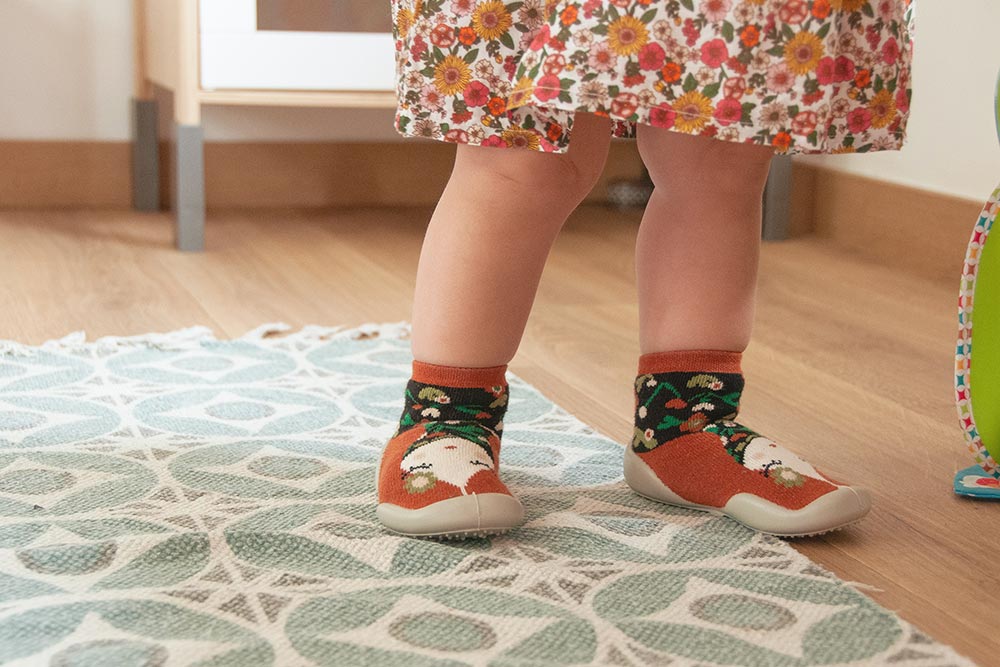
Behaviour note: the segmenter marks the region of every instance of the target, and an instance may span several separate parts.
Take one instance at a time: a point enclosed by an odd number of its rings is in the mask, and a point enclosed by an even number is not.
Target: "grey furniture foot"
[[[763,212],[763,225],[762,238],[766,241],[788,239],[790,215],[791,178],[792,162],[790,156],[777,156],[772,159],[770,171],[764,193]]]
[[[176,231],[176,247],[183,251],[200,251],[204,249],[205,201],[203,133],[202,126],[174,125],[173,197]]]
[[[155,100],[132,99],[132,204],[134,209],[141,211],[156,211],[160,210],[159,154],[157,110],[157,104]]]

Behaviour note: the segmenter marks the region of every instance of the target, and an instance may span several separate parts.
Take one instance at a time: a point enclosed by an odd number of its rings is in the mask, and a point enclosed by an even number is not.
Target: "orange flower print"
[[[779,132],[773,139],[772,143],[778,151],[783,153],[787,151],[791,143],[792,138],[790,134],[786,132]]]
[[[492,97],[488,103],[488,108],[491,114],[498,116],[506,111],[506,101],[500,97]]]
[[[560,22],[563,26],[567,26],[571,25],[577,21],[578,11],[576,5],[570,5],[563,10],[560,15]]]
[[[740,33],[740,39],[743,46],[749,48],[757,45],[760,40],[760,31],[758,27],[754,25],[748,25],[743,28]]]
[[[667,83],[671,83],[679,81],[683,70],[681,66],[675,62],[667,62],[662,68],[660,72],[662,80]]]
[[[830,15],[831,7],[830,0],[814,0],[811,12],[814,18],[821,20],[825,19]]]

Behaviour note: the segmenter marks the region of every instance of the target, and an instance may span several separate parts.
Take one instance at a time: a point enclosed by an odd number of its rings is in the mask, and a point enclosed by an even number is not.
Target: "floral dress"
[[[633,138],[638,123],[735,142],[772,146],[779,153],[844,153],[900,149],[903,143],[910,105],[913,20],[912,0],[392,0],[397,57],[398,109],[395,124],[400,134],[468,144],[561,152],[568,148],[575,113],[588,112],[612,118],[614,135]]]

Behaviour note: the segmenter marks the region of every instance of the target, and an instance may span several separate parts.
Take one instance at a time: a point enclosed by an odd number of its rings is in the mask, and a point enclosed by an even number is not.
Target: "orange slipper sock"
[[[523,508],[498,477],[501,436],[508,398],[508,387],[505,376],[506,366],[483,368],[464,368],[435,365],[414,360],[412,374],[405,391],[406,404],[397,430],[383,452],[378,475],[378,519],[394,532],[417,536],[466,537],[501,533],[519,524],[523,517]]]
[[[868,490],[843,484],[828,478],[796,454],[736,422],[744,381],[740,366],[741,353],[705,350],[651,353],[641,356],[635,385],[636,409],[634,436],[625,458],[625,474],[627,483],[640,494],[667,503],[721,513],[762,532],[788,537],[823,533],[857,521],[870,511],[871,499]]]

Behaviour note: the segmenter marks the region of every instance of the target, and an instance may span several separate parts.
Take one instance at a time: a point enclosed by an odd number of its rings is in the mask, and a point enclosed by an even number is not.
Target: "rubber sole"
[[[483,537],[501,534],[520,524],[524,517],[524,511],[520,502],[512,496],[499,493],[471,494],[440,501],[419,509],[410,509],[388,503],[380,503],[376,509],[377,518],[384,526],[397,533],[408,536],[453,539],[464,539],[472,537]]]
[[[687,501],[675,493],[657,477],[655,472],[628,446],[624,458],[624,474],[626,482],[636,493],[652,500],[675,506],[704,511],[725,516],[761,533],[787,538],[815,536],[843,528],[859,521],[867,515],[872,505],[870,492],[865,488],[844,486],[822,496],[801,509],[791,510],[752,494],[742,493],[733,495],[724,507],[704,506]]]

